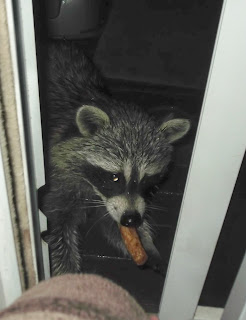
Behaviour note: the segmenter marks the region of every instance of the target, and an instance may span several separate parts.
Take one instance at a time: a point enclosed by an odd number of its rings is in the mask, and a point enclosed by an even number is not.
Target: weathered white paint
[[[23,118],[23,102],[21,96],[20,75],[18,61],[16,41],[16,31],[15,33],[16,25],[16,19],[14,18],[13,1],[6,1],[6,6],[8,25],[11,56],[15,89],[15,96],[18,120],[21,149],[23,164],[23,170],[25,183],[26,193],[26,200],[28,212],[28,216],[30,228],[30,234],[32,246],[33,265],[36,271],[36,278],[38,282],[37,268],[36,255],[36,250],[34,240],[34,236],[33,221],[31,205],[30,190],[29,181],[28,164],[26,148],[25,133],[26,135],[25,128]]]
[[[15,248],[14,238],[11,219],[6,183],[2,155],[0,148],[0,193],[1,197],[0,206],[0,267],[0,309],[5,307],[12,303],[16,298],[20,296],[22,291],[17,258]]]
[[[32,245],[34,264],[37,272],[37,255],[34,238],[33,218],[33,214],[39,214],[39,224],[44,228],[46,224],[46,217],[40,212],[32,204],[36,202],[35,193],[30,188],[30,171],[34,172],[34,180],[35,188],[37,189],[45,184],[44,165],[42,138],[40,107],[37,68],[33,13],[32,0],[13,0],[13,4],[15,8],[15,13],[18,17],[18,26],[14,20],[11,10],[9,10],[8,22],[11,24],[11,53],[13,57],[14,70],[15,74],[15,85],[17,92],[17,107],[20,132],[22,140],[22,151],[24,163],[24,171],[26,184],[28,209],[29,216]],[[44,271],[46,279],[50,276],[48,246],[42,241],[42,252],[44,264]],[[15,39],[16,35],[15,33],[16,27],[18,30],[19,44],[18,53]],[[25,145],[26,141],[29,145],[29,164],[27,161],[27,157]],[[22,79],[25,79],[20,83],[20,76],[18,62],[21,63]],[[20,98],[20,88],[21,84],[24,95]],[[29,123],[27,127],[24,126],[23,115],[25,115],[25,123]],[[19,54],[19,61],[16,59]],[[7,2],[10,6],[11,1]],[[41,227],[37,225],[36,228]],[[25,113],[23,111],[25,107]],[[38,282],[38,274],[37,279]]]

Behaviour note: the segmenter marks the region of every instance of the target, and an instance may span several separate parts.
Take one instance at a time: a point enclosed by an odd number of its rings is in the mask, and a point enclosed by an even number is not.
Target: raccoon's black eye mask
[[[140,182],[140,186],[141,194],[146,198],[150,198],[158,189],[158,185],[160,185],[163,179],[163,176],[160,174],[156,174],[151,176],[148,175],[144,176],[144,177]]]
[[[151,176],[148,175],[144,176],[142,180],[138,183],[136,177],[131,179],[127,185],[123,172],[113,173],[96,166],[91,165],[90,163],[83,167],[83,174],[90,183],[97,188],[99,192],[103,194],[106,197],[110,197],[120,195],[126,192],[134,193],[138,193],[145,197],[149,196],[149,194],[153,194],[157,185],[160,184],[162,177],[159,173]]]
[[[104,196],[109,197],[115,196],[124,193],[124,192],[126,188],[126,181],[124,176],[122,172],[114,173],[110,172],[98,167],[89,164],[85,166],[84,175],[86,176],[87,180],[99,190]]]

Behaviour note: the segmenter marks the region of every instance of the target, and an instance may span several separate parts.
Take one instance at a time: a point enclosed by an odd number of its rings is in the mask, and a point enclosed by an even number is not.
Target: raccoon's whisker
[[[85,203],[104,203],[104,201],[103,200],[89,199],[83,199],[87,202]]]
[[[103,205],[91,205],[80,207],[82,209],[87,209],[94,208],[105,207],[105,205],[101,204]]]
[[[61,209],[58,208],[56,208],[52,210],[49,210],[49,213],[59,211]]]
[[[105,205],[105,204],[102,200],[101,202],[97,201],[99,202],[86,202],[86,204],[101,204]]]
[[[168,209],[164,207],[157,206],[147,205],[146,208],[149,209],[156,210],[159,211],[157,210],[162,211],[168,211]]]
[[[106,218],[107,214],[108,216],[109,214],[107,211],[103,216],[96,220],[96,222],[90,227],[85,236],[85,239],[87,237],[89,233],[96,224],[103,219]]]
[[[146,220],[145,219],[145,224],[150,231],[151,233],[155,233],[155,231],[153,225],[151,224]]]
[[[160,205],[152,203],[147,203],[146,206],[148,207],[152,207],[164,209],[167,209],[167,207]]]
[[[83,205],[90,207],[88,206],[95,206],[93,205],[98,206],[105,206],[105,203],[103,202],[99,203],[101,202],[94,202],[96,203],[92,202],[88,202]]]
[[[98,206],[105,206],[105,203],[103,202],[87,202],[83,205],[90,207],[88,206],[95,206],[93,205]]]
[[[158,210],[162,208],[158,207],[157,207],[149,205],[147,206],[146,207],[146,208],[153,209],[158,209]]]

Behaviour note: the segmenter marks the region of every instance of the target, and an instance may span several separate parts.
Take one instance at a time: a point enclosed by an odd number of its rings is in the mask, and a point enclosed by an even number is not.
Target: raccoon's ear
[[[87,137],[93,135],[100,129],[106,127],[110,124],[110,120],[107,114],[99,108],[93,106],[85,105],[78,109],[76,116],[76,123],[80,132],[82,135]]]
[[[191,126],[190,121],[186,119],[171,119],[173,120],[164,121],[160,127],[160,130],[163,131],[163,132],[168,143],[172,143],[182,138],[189,130]]]

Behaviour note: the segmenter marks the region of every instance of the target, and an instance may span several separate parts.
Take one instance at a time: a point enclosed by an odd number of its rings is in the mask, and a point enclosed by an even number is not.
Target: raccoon
[[[72,43],[62,42],[50,45],[48,60],[47,89],[46,105],[48,117],[48,160],[47,181],[48,191],[44,198],[44,204],[42,209],[48,220],[48,229],[43,236],[50,249],[52,274],[56,275],[64,273],[78,273],[83,270],[80,241],[83,236],[79,231],[79,226],[85,224],[88,217],[95,209],[102,232],[109,244],[121,251],[123,255],[128,255],[119,233],[119,225],[136,228],[142,243],[149,257],[148,262],[155,270],[162,270],[163,264],[160,255],[153,242],[153,237],[148,219],[147,208],[147,196],[150,188],[160,183],[166,172],[170,161],[173,148],[172,144],[181,138],[189,131],[190,121],[186,119],[175,119],[160,121],[147,114],[134,104],[125,103],[114,99],[106,90],[101,77],[91,61],[85,56],[80,48]]]

